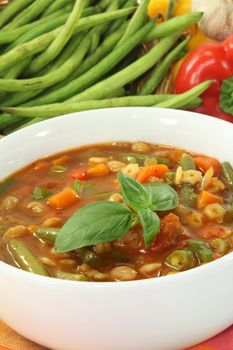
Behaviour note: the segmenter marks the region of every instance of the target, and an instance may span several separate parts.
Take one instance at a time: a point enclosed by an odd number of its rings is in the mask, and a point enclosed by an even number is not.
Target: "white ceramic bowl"
[[[233,323],[233,254],[229,254],[219,260],[198,268],[175,275],[153,279],[118,283],[96,283],[64,281],[35,275],[20,270],[0,262],[0,318],[21,334],[49,348],[61,350],[180,350],[213,336]],[[124,108],[90,111],[52,119],[24,129],[0,141],[0,152],[1,156],[0,179],[41,157],[83,145],[111,141],[133,141],[138,140],[156,143],[169,144],[216,157],[223,161],[227,160],[233,163],[233,125],[216,119],[196,114],[180,111],[146,108]]]

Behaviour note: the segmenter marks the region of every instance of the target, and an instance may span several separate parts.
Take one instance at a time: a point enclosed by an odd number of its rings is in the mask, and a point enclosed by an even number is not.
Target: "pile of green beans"
[[[155,92],[173,64],[185,51],[189,38],[184,38],[183,34],[189,26],[197,23],[202,17],[202,12],[194,12],[173,18],[171,9],[168,21],[157,23],[158,18],[149,20],[147,16],[148,0],[141,1],[139,6],[136,0],[53,0],[12,0],[0,13],[0,109],[0,134],[6,135],[18,129],[45,119],[64,114],[93,109],[132,106],[148,106],[193,109],[201,104],[200,96],[212,83],[208,81],[181,95],[157,95]],[[144,47],[144,54],[139,54],[142,43]],[[140,86],[134,94],[132,86]],[[139,80],[144,82],[138,85]]]

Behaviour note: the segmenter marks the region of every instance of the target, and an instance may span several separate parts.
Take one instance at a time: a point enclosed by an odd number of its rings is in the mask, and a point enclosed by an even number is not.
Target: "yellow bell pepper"
[[[205,35],[196,25],[193,25],[187,29],[191,33],[192,37],[189,41],[188,46],[189,52],[190,52],[204,43],[212,42],[215,41]],[[148,7],[148,15],[152,18],[160,13],[163,17],[165,21],[167,17],[168,7],[171,0],[151,0]],[[191,0],[177,0],[174,12],[174,16],[180,16],[190,12],[191,10]],[[175,79],[180,68],[186,56],[174,64],[172,72],[173,79]]]

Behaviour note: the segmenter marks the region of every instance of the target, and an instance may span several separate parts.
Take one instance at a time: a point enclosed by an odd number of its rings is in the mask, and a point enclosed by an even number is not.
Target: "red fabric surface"
[[[47,349],[29,341],[16,333],[0,321],[0,350],[47,350]],[[233,350],[233,325],[232,327],[223,332],[215,337],[203,343],[190,348],[185,350]]]

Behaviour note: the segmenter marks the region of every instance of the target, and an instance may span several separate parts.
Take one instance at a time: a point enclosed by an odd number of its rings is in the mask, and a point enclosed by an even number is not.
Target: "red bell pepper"
[[[219,104],[222,84],[223,80],[227,79],[233,76],[233,35],[232,35],[223,42],[205,44],[192,51],[185,59],[179,71],[175,81],[175,87],[176,93],[182,93],[192,88],[203,81],[210,80],[214,81],[210,88],[202,94],[203,103],[197,108],[194,111],[216,117],[233,122],[233,116],[230,115],[221,110]]]

